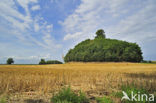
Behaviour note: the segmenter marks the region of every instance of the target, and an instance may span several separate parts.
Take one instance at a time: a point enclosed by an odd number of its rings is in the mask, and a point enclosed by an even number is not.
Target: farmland
[[[12,103],[22,103],[23,101],[32,99],[37,100],[42,100],[49,103],[49,99],[53,96],[51,95],[56,92],[62,88],[62,87],[69,86],[76,92],[80,90],[82,90],[89,98],[96,97],[101,97],[105,95],[109,96],[111,94],[115,92],[121,91],[120,88],[123,85],[129,85],[134,84],[139,88],[144,88],[150,91],[155,91],[156,89],[156,64],[151,64],[131,63],[69,63],[65,64],[43,65],[0,65],[0,97],[5,97]],[[114,99],[118,102],[120,102],[120,99],[116,98],[112,98]]]

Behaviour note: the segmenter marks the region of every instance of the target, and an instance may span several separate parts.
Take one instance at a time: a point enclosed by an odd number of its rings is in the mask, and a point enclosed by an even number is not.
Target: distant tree
[[[45,64],[46,64],[46,63],[45,59],[41,59],[41,61],[39,63],[40,65]]]
[[[8,58],[7,60],[7,64],[11,64],[15,62],[14,61],[13,58]]]
[[[94,38],[106,38],[105,33],[103,29],[100,29],[96,31],[96,37]]]
[[[57,60],[50,60],[46,61],[46,64],[63,64],[63,63]]]

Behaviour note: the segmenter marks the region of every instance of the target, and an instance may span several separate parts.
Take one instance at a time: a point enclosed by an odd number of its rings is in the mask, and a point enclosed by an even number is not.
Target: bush
[[[57,60],[50,60],[46,61],[46,64],[63,64],[63,63]]]
[[[54,103],[89,103],[89,99],[87,99],[84,93],[80,92],[79,93],[79,94],[74,93],[70,88],[69,86],[68,88],[64,88],[52,97],[51,102]]]
[[[51,60],[45,61],[44,59],[40,59],[42,60],[39,62],[40,65],[45,64],[63,64],[63,63],[57,60]]]

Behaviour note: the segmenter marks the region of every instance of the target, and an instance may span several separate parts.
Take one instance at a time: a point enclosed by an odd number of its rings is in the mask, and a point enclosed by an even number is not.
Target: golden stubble
[[[18,93],[27,93],[31,92],[32,93],[34,92],[39,94],[48,93],[52,93],[58,90],[64,86],[71,86],[72,89],[76,91],[81,90],[87,93],[104,94],[111,93],[111,92],[120,90],[119,88],[123,85],[129,85],[133,83],[139,87],[143,87],[149,89],[155,90],[156,88],[156,65],[154,64],[150,64],[128,63],[66,63],[68,64],[50,65],[0,65],[0,93],[3,94],[3,93],[7,94]]]

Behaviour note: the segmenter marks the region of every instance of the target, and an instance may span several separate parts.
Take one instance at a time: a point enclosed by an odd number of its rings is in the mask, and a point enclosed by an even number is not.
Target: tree
[[[41,64],[46,64],[46,63],[45,59],[40,59],[42,60],[38,63]]]
[[[131,62],[140,62],[143,60],[141,48],[136,43],[132,43],[124,41],[113,39],[104,38],[105,36],[105,34],[103,30],[99,30],[96,32],[97,36],[96,38],[92,40],[88,39],[78,44],[72,49],[70,49],[64,58],[65,63],[66,62],[70,62],[74,61],[79,62],[79,61],[86,62],[112,62],[124,62],[122,61]]]
[[[105,38],[105,36],[106,38],[105,33],[103,29],[100,29],[96,31],[96,37],[94,38]]]
[[[14,61],[13,58],[8,58],[7,63],[7,64],[11,64],[15,62]]]
[[[63,63],[57,60],[50,60],[46,61],[46,64],[63,64]]]

